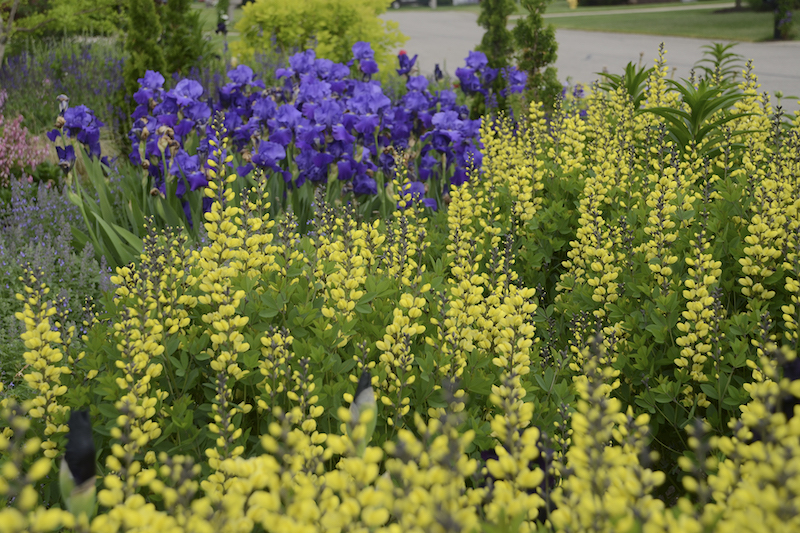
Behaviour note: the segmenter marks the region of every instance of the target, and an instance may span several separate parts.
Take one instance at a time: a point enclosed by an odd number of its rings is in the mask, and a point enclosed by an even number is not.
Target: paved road
[[[641,53],[645,64],[652,65],[661,42],[665,43],[668,65],[676,69],[672,75],[677,79],[689,76],[691,68],[702,56],[702,47],[710,41],[688,38],[578,31],[574,30],[556,30],[556,36],[559,46],[556,65],[560,80],[588,84],[599,77],[596,73],[604,68],[613,73],[621,73],[628,62],[639,62]],[[423,73],[432,73],[436,63],[453,76],[457,67],[463,66],[465,57],[480,41],[484,30],[477,25],[477,14],[458,11],[391,11],[381,16],[385,19],[398,21],[400,30],[410,38],[403,47],[410,55],[419,54],[418,62]],[[762,90],[771,93],[780,90],[786,95],[800,96],[800,41],[773,43],[740,43],[734,50],[748,59],[752,59]],[[783,101],[785,111],[793,111],[800,108],[796,101]]]

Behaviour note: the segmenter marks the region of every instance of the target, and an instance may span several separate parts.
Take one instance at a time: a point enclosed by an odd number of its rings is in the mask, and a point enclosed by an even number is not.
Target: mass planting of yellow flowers
[[[413,173],[402,167],[386,189],[398,210],[384,220],[362,220],[353,207],[317,194],[309,227],[290,213],[274,216],[265,173],[246,183],[228,171],[230,141],[218,121],[209,161],[205,242],[195,250],[176,232],[148,236],[139,262],[119,269],[88,334],[77,340],[73,325],[60,323],[49,290],[29,271],[22,313],[25,368],[19,369],[35,398],[19,405],[0,389],[0,533],[30,531],[153,532],[443,532],[450,531],[679,532],[800,531],[800,366],[797,355],[800,314],[800,118],[775,118],[748,65],[737,102],[702,119],[707,122],[729,117],[710,134],[692,126],[690,144],[682,146],[680,127],[656,111],[672,107],[694,117],[695,103],[670,87],[663,48],[638,105],[624,87],[594,88],[583,110],[559,104],[548,118],[539,104],[531,104],[527,120],[485,119],[481,128],[483,163],[463,186],[449,188],[436,213],[405,193]],[[72,410],[89,409],[97,450],[97,514],[72,516],[55,488]]]

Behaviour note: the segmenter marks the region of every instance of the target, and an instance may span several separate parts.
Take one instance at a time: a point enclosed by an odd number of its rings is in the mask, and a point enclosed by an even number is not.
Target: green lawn
[[[629,4],[605,6],[579,7],[572,11],[565,0],[554,0],[547,8],[546,13],[549,14],[569,12],[583,12],[590,13],[598,11],[636,9],[655,7],[679,7],[685,5],[679,2],[656,3],[650,4]],[[448,11],[462,11],[480,13],[480,7],[477,3],[469,5],[455,6],[442,6],[437,8],[437,10]],[[710,0],[701,2],[705,5],[726,4],[731,3],[731,0]],[[403,6],[400,10],[429,10],[429,7],[419,6]],[[517,3],[517,13],[521,15],[527,12]],[[394,11],[390,9],[389,12]]]
[[[548,19],[547,22],[560,29],[569,29],[626,33],[633,33],[701,38],[708,40],[762,41],[771,39],[773,32],[773,13],[745,12],[714,14],[713,9],[703,10],[624,14],[616,15],[563,17]]]

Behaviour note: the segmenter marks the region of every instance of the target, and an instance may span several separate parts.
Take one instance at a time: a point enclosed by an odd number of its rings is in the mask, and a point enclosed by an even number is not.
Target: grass
[[[636,13],[593,16],[596,12],[667,7],[679,8],[686,5],[678,2],[644,4],[580,7],[572,11],[565,0],[554,0],[547,8],[546,14],[575,13],[575,16],[546,18],[546,22],[560,29],[567,29],[689,37],[717,40],[746,41],[756,42],[770,40],[773,32],[773,14],[769,12],[746,12],[713,13],[720,4],[730,4],[731,0],[717,0],[703,1],[699,5],[708,6],[708,9],[664,11],[649,13]],[[443,11],[459,11],[480,13],[480,6],[476,4],[461,6],[445,6],[437,9]],[[431,10],[426,7],[404,7],[403,10]],[[524,9],[518,5],[518,14],[525,14]],[[577,16],[583,12],[587,16]]]
[[[773,32],[773,14],[768,12],[763,13],[751,12],[736,12],[715,14],[712,8],[707,10],[680,11],[649,13],[639,13],[597,16],[579,16],[547,19],[555,28],[565,29],[689,37],[711,40],[749,41],[754,42],[771,40]]]
[[[571,12],[575,13],[586,12],[587,14],[599,11],[636,9],[662,7],[679,7],[685,5],[679,2],[672,2],[645,4],[630,4],[603,6],[597,6],[579,7],[574,10],[570,9],[566,0],[553,0],[547,8],[546,13],[551,14]],[[437,8],[437,10],[444,11],[459,11],[480,13],[480,4],[469,4],[458,6],[442,6]],[[403,6],[400,10],[407,11],[415,10],[418,11],[427,11],[431,8],[423,6]],[[716,4],[729,4],[732,0],[708,0],[701,3],[712,6]],[[522,15],[527,13],[521,5],[517,3],[517,14]],[[390,8],[389,13],[394,12]]]

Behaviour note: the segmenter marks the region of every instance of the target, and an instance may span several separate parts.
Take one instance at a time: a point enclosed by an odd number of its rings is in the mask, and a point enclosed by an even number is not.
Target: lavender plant
[[[83,333],[92,313],[93,303],[105,286],[101,274],[101,267],[94,258],[94,253],[90,245],[76,253],[72,246],[72,227],[82,228],[83,220],[77,207],[60,191],[43,183],[33,184],[25,180],[12,180],[10,208],[0,213],[0,270],[3,274],[0,286],[0,375],[6,394],[22,399],[32,393],[23,385],[22,375],[24,346],[20,339],[20,324],[13,316],[23,308],[15,294],[24,292],[24,277],[26,269],[37,272],[40,278],[51,287],[59,327],[65,331],[74,326],[78,334]]]

